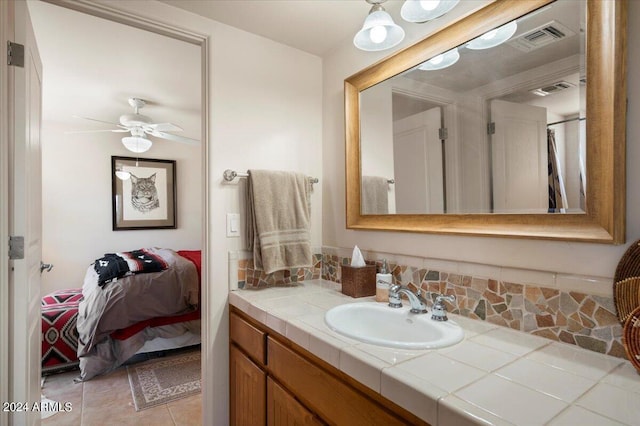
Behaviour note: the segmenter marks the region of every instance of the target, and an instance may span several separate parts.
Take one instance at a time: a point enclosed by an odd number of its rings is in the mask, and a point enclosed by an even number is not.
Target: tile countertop
[[[510,425],[640,425],[640,377],[630,362],[488,323],[450,314],[450,318],[465,330],[465,339],[456,345],[436,350],[405,350],[385,348],[363,343],[343,336],[330,330],[324,322],[324,314],[328,309],[341,304],[368,301],[374,302],[373,297],[355,299],[340,293],[340,284],[324,280],[310,280],[291,287],[276,287],[257,290],[236,290],[229,293],[229,303],[399,405],[433,425],[453,425],[457,426],[481,424]]]

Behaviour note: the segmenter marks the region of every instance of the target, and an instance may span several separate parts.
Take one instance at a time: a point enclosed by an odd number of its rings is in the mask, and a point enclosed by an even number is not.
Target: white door
[[[24,45],[24,67],[12,66],[6,78],[12,79],[13,96],[9,106],[13,106],[13,120],[8,123],[13,126],[13,137],[8,140],[9,194],[8,228],[10,236],[24,236],[24,259],[8,260],[9,306],[9,324],[8,335],[3,330],[0,344],[8,349],[9,380],[7,401],[34,403],[40,401],[40,363],[41,341],[40,310],[41,220],[41,161],[40,138],[42,67],[25,1],[8,1],[14,7],[12,20],[11,7],[2,11],[10,16],[2,16],[3,22],[13,22],[15,33],[12,41]],[[16,425],[40,424],[40,412],[9,413],[9,423]]]
[[[402,214],[444,213],[444,184],[442,146],[442,142],[439,136],[439,130],[441,126],[441,108],[437,107],[399,120],[394,122],[394,169],[396,204],[396,212]]]
[[[495,133],[491,136],[492,166],[493,211],[499,213],[546,213],[548,209],[548,164],[546,124],[547,120],[546,108],[527,105],[493,99],[490,103],[492,121],[495,125]]]

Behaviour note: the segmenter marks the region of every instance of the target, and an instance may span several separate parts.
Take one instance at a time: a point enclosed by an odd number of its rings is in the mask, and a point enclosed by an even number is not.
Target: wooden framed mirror
[[[605,1],[595,0],[497,0],[409,47],[345,79],[346,183],[346,221],[348,229],[396,231],[561,240],[621,244],[625,239],[626,23],[626,0]],[[520,108],[513,104],[514,99],[529,99],[566,88],[573,88],[574,107],[562,113],[545,107],[534,107],[546,122],[533,125],[517,123],[505,133],[500,124],[495,124],[500,106],[510,112]],[[404,107],[406,116],[412,104],[420,111],[436,110],[435,124],[450,122],[446,131],[439,130],[432,152],[426,142],[418,142],[419,152],[400,152],[398,135],[405,129],[405,117],[396,112],[396,104]],[[548,184],[564,177],[551,169],[561,165],[553,131],[546,129],[570,121],[575,125],[577,154],[566,154],[565,163],[573,172],[567,178],[567,191],[549,188]],[[469,42],[490,36],[514,21],[518,28],[502,51],[478,53]],[[437,76],[421,77],[417,73],[431,72],[430,64],[442,62],[446,54],[454,51],[458,57],[456,64]],[[528,151],[522,160],[511,156],[500,169],[504,157],[498,135],[501,130],[506,150],[516,151],[513,146],[525,146]],[[535,185],[508,188],[514,181],[532,182],[513,173],[530,168]],[[404,182],[403,187],[390,189],[380,208],[380,183],[391,186]],[[464,85],[465,94],[473,93],[477,111],[471,116],[467,105],[473,103],[460,94]],[[537,142],[517,142],[514,135],[525,134],[528,128],[537,136],[524,139]],[[429,88],[407,103],[403,98],[413,94],[415,87]],[[514,196],[527,193],[532,201],[514,202]],[[554,44],[559,33],[567,39],[557,43],[553,51],[545,44]],[[498,71],[487,70],[484,81],[479,75],[493,64]],[[525,95],[505,90],[507,86],[519,88]],[[482,130],[469,131],[472,121]],[[531,109],[524,109],[524,117],[532,117]],[[474,58],[485,58],[485,63],[470,62]],[[522,102],[534,106],[541,103],[535,100]],[[535,62],[538,57],[548,58],[546,63]],[[474,87],[469,86],[476,77],[481,81]],[[415,172],[423,162],[427,170]],[[564,43],[576,51],[562,50]],[[416,198],[425,199],[416,207]],[[539,43],[541,36],[551,40]],[[372,160],[372,153],[383,153]],[[561,99],[554,94],[548,98]]]

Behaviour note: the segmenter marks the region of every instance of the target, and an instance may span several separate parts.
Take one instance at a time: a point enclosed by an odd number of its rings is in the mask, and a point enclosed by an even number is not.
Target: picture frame
[[[165,229],[177,229],[176,212],[177,208],[176,173],[176,161],[157,159],[111,156],[112,198],[112,227],[113,231],[128,230]]]

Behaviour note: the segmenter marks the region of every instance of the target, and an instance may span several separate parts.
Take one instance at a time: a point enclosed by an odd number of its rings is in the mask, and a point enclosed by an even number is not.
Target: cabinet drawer
[[[230,316],[230,339],[246,352],[249,356],[263,366],[266,362],[266,354],[265,349],[266,333],[263,332],[247,322],[239,316],[232,312]]]
[[[340,425],[382,425],[386,426],[407,424],[390,413],[373,401],[334,376],[314,365],[272,338],[268,338],[269,371],[301,401],[323,419],[331,419],[330,423]]]

